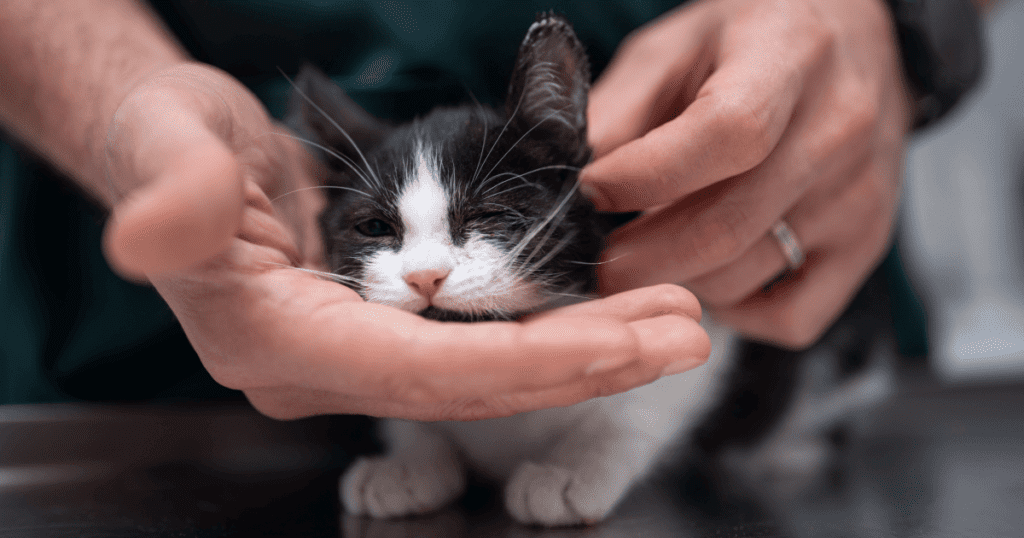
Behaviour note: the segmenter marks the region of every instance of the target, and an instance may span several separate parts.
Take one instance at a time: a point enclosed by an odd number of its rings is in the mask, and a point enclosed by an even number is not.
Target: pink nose
[[[410,272],[403,277],[408,285],[415,291],[424,297],[428,299],[432,298],[441,286],[448,275],[449,270],[433,269],[429,269]]]

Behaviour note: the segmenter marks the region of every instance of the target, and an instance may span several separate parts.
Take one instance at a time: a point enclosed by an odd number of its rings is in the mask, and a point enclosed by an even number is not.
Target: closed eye
[[[355,227],[356,231],[368,237],[382,237],[396,235],[391,225],[380,219],[370,219],[359,223]]]

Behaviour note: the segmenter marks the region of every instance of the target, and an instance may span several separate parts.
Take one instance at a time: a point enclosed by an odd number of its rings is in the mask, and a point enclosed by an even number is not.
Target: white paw
[[[347,512],[357,515],[368,515],[379,518],[398,517],[426,513],[442,507],[455,499],[465,490],[465,479],[459,464],[450,459],[437,459],[420,461],[383,457],[364,457],[356,461],[343,475],[340,482],[341,499]]]
[[[512,517],[522,524],[538,524],[548,526],[562,526],[597,523],[606,517],[624,493],[624,488],[608,484],[597,475],[587,476],[583,473],[555,465],[523,462],[513,474],[505,489],[505,505]]]

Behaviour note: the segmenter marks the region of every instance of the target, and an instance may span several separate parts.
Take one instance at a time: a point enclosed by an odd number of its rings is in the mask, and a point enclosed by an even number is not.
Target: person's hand
[[[831,324],[888,248],[900,189],[901,160],[912,113],[890,16],[882,0],[703,0],[670,13],[629,37],[591,92],[588,116],[596,159],[582,174],[599,209],[617,211],[646,210],[642,216],[613,234],[599,275],[604,292],[613,292],[664,282],[684,283],[719,320],[752,338],[795,348],[808,346]],[[781,219],[789,224],[807,256],[802,267],[779,278],[788,263],[770,228]]]
[[[259,410],[273,417],[292,418],[325,413],[354,413],[428,420],[486,418],[575,403],[592,397],[620,392],[705,362],[709,353],[709,339],[699,326],[700,308],[692,294],[676,286],[651,287],[541,314],[521,323],[440,323],[385,306],[367,304],[352,290],[298,269],[321,269],[320,239],[315,220],[322,202],[311,157],[268,118],[260,103],[233,78],[210,67],[191,64],[157,73],[135,89],[117,110],[107,141],[108,170],[116,204],[104,238],[107,256],[120,273],[150,280],[170,305],[209,372],[222,385],[242,390]]]

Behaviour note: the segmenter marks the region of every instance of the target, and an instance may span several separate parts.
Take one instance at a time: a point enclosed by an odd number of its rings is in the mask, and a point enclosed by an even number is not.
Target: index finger
[[[633,211],[647,209],[679,199],[717,182],[750,170],[763,161],[777,145],[794,112],[803,84],[802,77],[782,69],[766,69],[762,62],[773,53],[759,49],[732,52],[716,60],[723,66],[709,76],[695,98],[678,117],[651,130],[641,137],[623,145],[588,166],[581,175],[581,181],[590,187],[597,209],[605,211]]]

